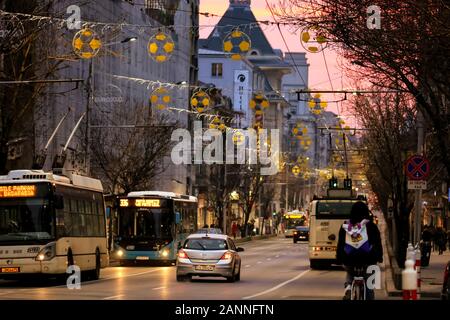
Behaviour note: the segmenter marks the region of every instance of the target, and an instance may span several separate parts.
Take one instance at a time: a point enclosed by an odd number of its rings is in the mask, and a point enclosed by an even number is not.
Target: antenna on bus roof
[[[43,150],[39,153],[37,153],[33,161],[32,169],[41,170],[43,169],[47,155],[47,151],[50,144],[53,140],[57,132],[68,115],[72,110],[69,106],[68,110],[65,114],[61,119],[48,140]]]
[[[84,112],[76,124],[69,137],[64,147],[59,154],[56,154],[53,161],[52,169],[57,171],[61,171],[61,173],[64,166],[67,155],[66,151],[76,131],[80,125],[83,119],[86,114],[86,112]]]

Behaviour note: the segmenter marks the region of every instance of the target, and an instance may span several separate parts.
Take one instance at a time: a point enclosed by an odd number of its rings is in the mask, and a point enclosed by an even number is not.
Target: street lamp
[[[128,37],[124,39],[123,40],[109,43],[103,45],[104,47],[111,46],[117,44],[123,44],[129,42],[133,42],[137,41],[138,38],[136,37]]]

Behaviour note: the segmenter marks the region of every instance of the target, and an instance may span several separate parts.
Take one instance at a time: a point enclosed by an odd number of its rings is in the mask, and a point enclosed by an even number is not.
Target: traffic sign
[[[411,190],[426,190],[427,186],[427,181],[423,180],[408,180],[408,189]]]
[[[425,180],[428,176],[430,172],[430,164],[429,162],[424,156],[420,155],[412,155],[406,162],[406,174],[409,179],[414,180]]]

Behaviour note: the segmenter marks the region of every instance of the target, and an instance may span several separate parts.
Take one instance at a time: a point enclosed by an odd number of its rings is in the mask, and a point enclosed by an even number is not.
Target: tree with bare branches
[[[32,21],[23,17],[2,14],[0,18],[0,81],[4,82],[0,86],[0,173],[4,173],[13,168],[22,167],[31,167],[33,159],[33,152],[21,152],[17,150],[34,150],[35,136],[35,117],[41,107],[39,98],[43,96],[48,86],[46,80],[53,78],[61,67],[61,61],[54,61],[49,58],[54,47],[57,39],[48,35],[51,26],[49,21]],[[53,1],[40,2],[34,1],[5,1],[0,4],[0,9],[6,11],[33,14],[40,14],[48,11]]]
[[[297,27],[299,31],[314,27],[326,42],[329,48],[336,49],[347,61],[346,67],[350,74],[355,74],[366,82],[370,82],[377,88],[387,88],[409,93],[415,98],[417,108],[424,116],[434,134],[436,148],[441,162],[446,168],[447,182],[450,177],[450,110],[447,105],[450,98],[450,62],[447,55],[450,50],[450,5],[444,0],[408,0],[398,1],[382,0],[374,2],[370,0],[351,1],[343,0],[278,0],[271,8],[283,23],[290,23]],[[373,27],[373,7],[374,3],[380,8],[381,19],[380,28]]]
[[[133,108],[134,112],[120,108],[116,109],[115,119],[121,119],[115,121],[112,126],[102,127],[93,125],[91,132],[92,141],[90,145],[93,173],[104,182],[109,193],[116,195],[125,194],[135,190],[151,189],[155,183],[154,178],[166,169],[165,157],[169,155],[172,146],[171,137],[172,131],[177,128],[177,123],[172,121],[165,114],[159,114],[152,116],[150,112],[146,112],[150,107],[143,105],[138,105]],[[95,124],[105,121],[103,116],[98,114],[93,120]],[[122,127],[126,118],[135,127],[127,128]]]
[[[393,205],[393,221],[387,219],[391,232],[393,245],[399,264],[403,266],[407,246],[409,239],[409,221],[410,213],[414,203],[412,195],[408,193],[404,164],[409,152],[415,150],[415,138],[416,134],[415,125],[416,112],[413,106],[413,101],[407,99],[401,94],[394,95],[387,94],[381,95],[362,96],[355,98],[354,111],[365,128],[369,129],[362,138],[362,149],[368,150],[363,155],[366,163],[371,163],[367,167],[366,176],[372,187],[373,192],[377,195],[379,202],[385,213],[387,213],[388,199],[391,198]]]

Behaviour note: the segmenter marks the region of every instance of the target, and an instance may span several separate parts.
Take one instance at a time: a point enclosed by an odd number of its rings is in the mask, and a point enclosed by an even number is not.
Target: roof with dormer
[[[256,18],[251,10],[251,0],[230,0],[230,4],[227,10],[207,39],[201,39],[199,43],[200,48],[202,48],[217,51],[223,51],[223,40],[227,34],[237,27],[238,27],[250,37],[252,50],[256,49],[260,55],[276,55],[273,49],[259,25]]]

